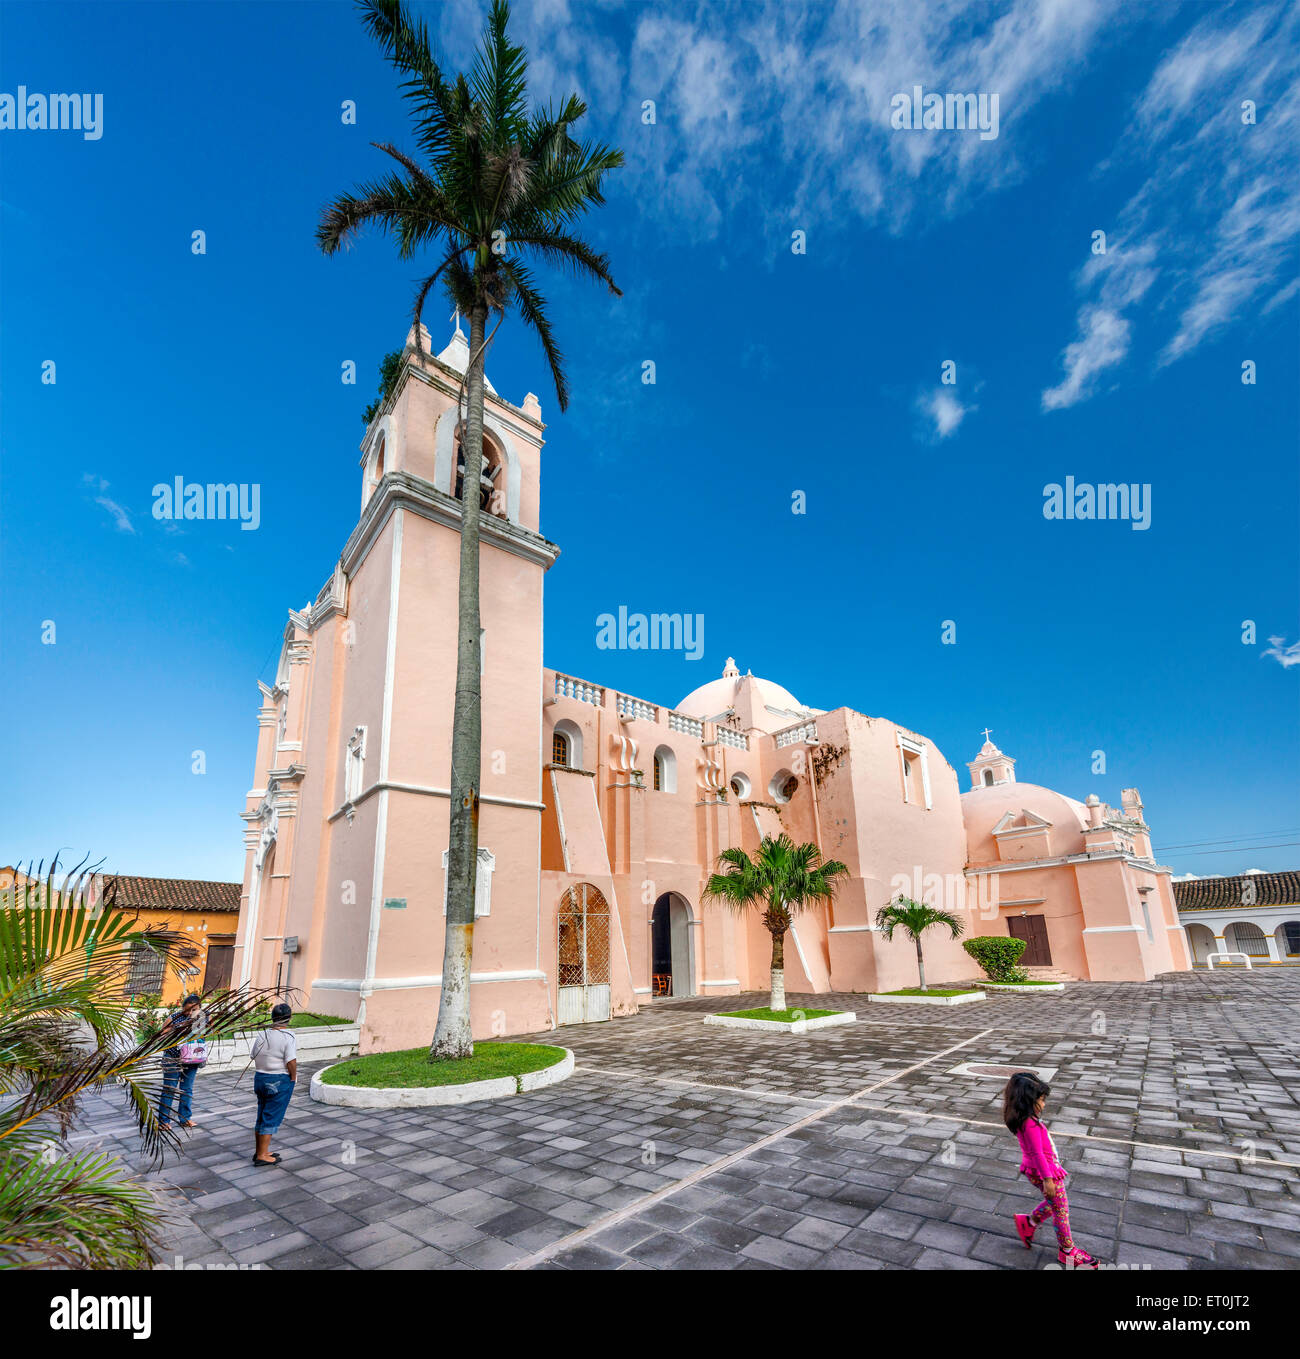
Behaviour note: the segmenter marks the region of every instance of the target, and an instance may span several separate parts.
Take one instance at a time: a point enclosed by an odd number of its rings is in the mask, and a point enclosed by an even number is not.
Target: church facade
[[[968,766],[969,788],[928,737],[885,718],[807,708],[779,684],[742,673],[735,664],[670,707],[545,668],[542,652],[543,580],[560,550],[540,533],[542,419],[535,395],[515,407],[486,384],[481,573],[483,764],[471,1001],[475,1037],[527,1033],[629,1013],[663,995],[721,996],[767,988],[771,941],[757,920],[701,901],[719,851],[783,831],[846,863],[851,873],[832,905],[797,916],[785,949],[788,992],[883,991],[916,984],[915,949],[902,937],[887,944],[872,925],[877,909],[902,893],[963,914],[967,935],[1009,933],[1027,939],[1025,962],[1089,980],[1140,980],[1191,965],[1167,870],[1155,863],[1138,792],[1124,789],[1119,809],[1016,781],[1015,762],[988,740]],[[469,350],[460,328],[435,357],[426,331],[408,336],[407,364],[362,442],[360,516],[329,579],[311,604],[289,613],[276,679],[262,692],[254,780],[244,809],[246,855],[234,980],[284,989],[312,1010],[361,1020],[363,1051],[413,1046],[429,1040],[438,1006],[445,906],[460,514],[467,474],[459,450],[458,393]],[[934,929],[924,939],[929,978],[968,979],[978,971],[959,945]]]

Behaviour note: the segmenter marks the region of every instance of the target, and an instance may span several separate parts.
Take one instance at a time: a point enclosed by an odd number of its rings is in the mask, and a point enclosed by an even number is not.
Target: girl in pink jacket
[[[1073,1243],[1070,1231],[1068,1202],[1065,1190],[1067,1172],[1060,1164],[1049,1131],[1040,1119],[1051,1088],[1030,1072],[1018,1072],[1011,1077],[1004,1091],[1003,1116],[1007,1126],[1017,1137],[1023,1154],[1020,1170],[1044,1196],[1032,1214],[1015,1214],[1016,1229],[1026,1249],[1031,1247],[1035,1231],[1050,1215],[1053,1219],[1058,1242],[1058,1259],[1063,1266],[1096,1269],[1099,1261]]]

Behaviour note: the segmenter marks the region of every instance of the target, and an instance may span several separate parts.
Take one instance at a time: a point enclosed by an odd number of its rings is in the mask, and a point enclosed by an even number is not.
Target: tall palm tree
[[[784,832],[777,837],[764,836],[753,860],[738,846],[721,851],[717,862],[726,865],[726,872],[712,874],[705,889],[704,899],[718,901],[738,912],[756,908],[772,938],[770,1009],[783,1012],[786,1007],[784,976],[784,935],[790,929],[793,915],[832,900],[841,879],[848,876],[849,869],[840,861],[822,861],[818,847],[811,843],[797,844]]]
[[[165,1216],[165,1205],[147,1182],[127,1172],[115,1158],[92,1148],[70,1151],[68,1140],[86,1093],[111,1088],[122,1092],[137,1125],[143,1149],[157,1161],[178,1137],[159,1123],[156,1108],[162,1052],[182,1040],[174,1029],[138,1041],[126,994],[131,958],[141,950],[158,954],[165,968],[179,973],[181,940],[156,928],[143,929],[114,905],[115,882],[106,883],[101,897],[97,875],[83,863],[57,882],[57,856],[44,881],[30,877],[0,895],[0,1268],[53,1266],[83,1269],[148,1269]],[[234,1029],[264,999],[265,991],[245,991],[214,999],[206,1009],[212,1032]]]
[[[927,990],[922,947],[922,934],[931,927],[948,928],[953,939],[959,938],[965,928],[963,922],[951,912],[901,896],[877,912],[875,924],[886,940],[892,941],[896,929],[900,929],[913,940],[916,948],[920,990]]]
[[[591,208],[603,203],[602,177],[622,164],[622,152],[572,136],[587,107],[575,94],[557,108],[527,110],[527,54],[507,37],[509,9],[504,0],[494,0],[479,52],[470,73],[444,76],[423,22],[410,16],[400,0],[360,0],[365,24],[402,77],[421,161],[387,144],[376,144],[399,168],[340,197],[324,208],[316,237],[322,252],[332,255],[371,222],[393,238],[404,261],[428,246],[438,262],[417,290],[413,312],[417,349],[424,301],[437,283],[471,323],[461,443],[466,469],[481,468],[484,413],[484,351],[510,307],[537,334],[548,361],[561,411],[567,407],[569,391],[562,358],[529,259],[601,282],[618,295],[606,257],[572,232],[573,223]],[[463,498],[459,577],[457,666],[453,722],[447,914],[440,1008],[429,1059],[457,1058],[473,1055],[469,1008],[481,768],[481,699],[479,599],[480,507],[476,476],[467,473]]]

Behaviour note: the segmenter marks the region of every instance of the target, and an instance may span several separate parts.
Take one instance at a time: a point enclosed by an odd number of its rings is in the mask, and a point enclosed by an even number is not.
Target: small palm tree
[[[914,942],[916,949],[920,990],[927,990],[922,945],[922,935],[927,929],[937,926],[947,928],[954,939],[960,937],[965,925],[951,912],[901,896],[877,912],[875,924],[886,940],[892,941],[896,929],[902,929]]]
[[[776,838],[765,835],[753,860],[738,846],[720,852],[718,862],[726,865],[726,872],[711,874],[703,897],[720,902],[739,912],[757,908],[772,939],[770,1007],[774,1012],[786,1010],[784,978],[784,936],[790,928],[794,914],[831,901],[841,879],[848,876],[849,869],[837,860],[822,862],[819,848],[813,843],[797,844],[784,832]]]
[[[173,1029],[138,1040],[126,986],[132,955],[143,949],[160,955],[166,969],[178,973],[180,940],[154,928],[143,929],[114,906],[115,882],[104,883],[84,862],[56,884],[57,856],[44,882],[28,877],[0,895],[0,1268],[53,1266],[81,1269],[148,1269],[167,1212],[155,1191],[105,1152],[67,1150],[85,1093],[115,1087],[124,1091],[145,1151],[155,1160],[176,1143],[177,1134],[161,1127],[156,1112],[162,1052],[184,1039]],[[208,1021],[218,1032],[236,1025],[263,993],[231,993],[208,1006]]]
[[[467,391],[461,444],[467,475],[462,509],[457,660],[452,739],[448,895],[440,1008],[429,1059],[455,1059],[473,1055],[469,1005],[481,768],[480,577],[479,477],[468,469],[481,468],[484,415],[484,350],[510,307],[537,334],[549,364],[561,411],[568,407],[568,384],[545,302],[527,261],[531,259],[601,282],[617,295],[607,259],[571,230],[578,218],[603,201],[602,177],[623,163],[621,151],[573,139],[587,106],[574,94],[557,109],[527,110],[527,54],[507,38],[509,9],[504,0],[493,0],[484,39],[471,73],[446,77],[434,56],[424,22],[410,18],[400,0],[360,0],[367,27],[401,75],[423,164],[388,144],[374,144],[400,168],[337,198],[323,210],[316,238],[322,252],[333,255],[369,222],[393,236],[403,261],[428,246],[440,257],[417,291],[413,312],[418,349],[422,306],[437,283],[470,323],[470,353],[463,390]]]

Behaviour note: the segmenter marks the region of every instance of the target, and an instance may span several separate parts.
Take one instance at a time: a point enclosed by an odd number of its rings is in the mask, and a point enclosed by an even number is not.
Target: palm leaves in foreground
[[[111,1157],[93,1150],[70,1153],[66,1144],[87,1093],[120,1088],[135,1120],[144,1152],[156,1163],[178,1136],[160,1126],[155,1112],[161,1077],[160,1054],[182,1038],[164,1031],[138,1042],[127,1001],[126,984],[132,953],[141,948],[156,953],[176,972],[178,940],[156,928],[143,928],[114,906],[115,884],[82,865],[57,881],[57,857],[44,880],[26,878],[0,897],[0,1267],[52,1265],[81,1268],[147,1268],[166,1212],[153,1190]],[[219,1031],[234,1027],[261,999],[260,993],[233,993],[208,1007],[209,1022]]]
[[[921,939],[923,932],[932,927],[948,928],[953,939],[959,938],[965,928],[963,922],[951,912],[901,896],[876,912],[876,926],[887,940],[892,941],[896,929],[901,929],[915,944],[917,959],[920,990],[927,990]]]
[[[480,49],[469,74],[444,75],[423,22],[409,15],[400,0],[360,0],[365,24],[403,79],[401,89],[411,114],[418,159],[386,143],[374,143],[397,168],[338,197],[323,210],[316,237],[321,251],[332,256],[371,223],[393,238],[402,261],[429,249],[435,262],[416,292],[413,320],[418,349],[423,306],[436,285],[470,322],[470,354],[464,382],[466,409],[460,435],[466,475],[462,509],[456,688],[453,721],[447,914],[439,1014],[429,1058],[460,1058],[473,1054],[469,1009],[481,769],[481,697],[479,597],[479,478],[484,418],[483,367],[489,319],[498,327],[510,307],[541,340],[562,411],[570,396],[563,361],[532,266],[537,261],[601,283],[617,294],[607,259],[572,231],[577,219],[603,201],[603,176],[623,163],[621,152],[573,136],[587,106],[574,94],[557,108],[527,109],[527,54],[507,37],[509,10],[503,0],[494,0]]]
[[[817,845],[810,843],[796,844],[785,832],[776,837],[764,836],[755,859],[736,846],[720,852],[718,862],[726,865],[726,872],[711,874],[703,897],[721,902],[738,912],[756,908],[772,938],[771,986],[770,1009],[782,1012],[786,1007],[784,981],[784,938],[794,914],[832,900],[839,883],[850,872],[844,864],[834,860],[823,862]]]

